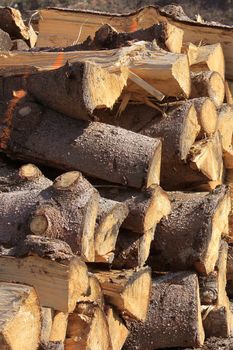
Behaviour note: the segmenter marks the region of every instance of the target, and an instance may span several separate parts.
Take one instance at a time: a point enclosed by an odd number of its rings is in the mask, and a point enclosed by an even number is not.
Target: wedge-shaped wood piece
[[[107,320],[105,315],[103,311],[96,304],[89,302],[82,302],[78,303],[73,313],[70,314],[68,320],[67,337],[65,341],[65,349],[70,350],[86,350],[91,349],[112,350],[111,342]]]
[[[215,133],[217,129],[218,119],[218,115],[216,107],[214,103],[210,98],[203,97],[201,98],[192,99],[190,102],[194,104],[197,114],[198,122],[201,128],[200,132],[198,136],[200,138],[202,138],[206,136],[210,136]]]
[[[129,332],[123,321],[114,309],[110,306],[109,305],[106,311],[106,316],[108,324],[110,337],[111,338],[112,350],[121,350],[125,342],[127,337],[129,334]]]
[[[233,127],[233,106],[231,106],[227,104],[223,104],[219,109],[218,125],[218,129],[220,133],[222,142],[223,154],[224,164],[225,168],[232,169],[233,167],[233,149],[232,145]]]
[[[149,302],[150,289],[151,285],[151,271],[149,267],[143,267],[138,269],[125,270],[121,271],[117,270],[105,271],[95,271],[95,275],[98,279],[100,283],[107,303],[108,303],[116,307],[121,313],[124,316],[128,315],[130,317],[139,320],[145,321]]]
[[[31,47],[35,46],[37,40],[37,36],[30,24],[28,27],[24,24],[20,11],[14,8],[8,7],[1,7],[0,10],[0,28],[8,33],[12,39],[21,39],[21,38],[25,40],[29,43]]]
[[[154,277],[152,283],[152,289],[150,299],[149,309],[147,318],[145,322],[136,322],[125,320],[130,331],[130,335],[127,339],[124,349],[129,350],[137,349],[142,350],[146,349],[151,350],[163,348],[184,347],[198,347],[202,345],[204,341],[204,333],[201,316],[201,307],[199,297],[199,290],[198,279],[196,274],[188,272],[179,272],[166,275],[162,277]]]
[[[87,292],[85,296],[81,296],[78,298],[78,302],[89,302],[96,303],[103,311],[105,306],[104,297],[100,284],[98,280],[93,273],[88,273],[89,279],[89,287]]]
[[[99,203],[99,207],[98,212],[95,229],[95,261],[100,262],[112,262],[114,256],[114,252],[120,226],[127,216],[129,211],[126,203],[122,203],[106,199],[101,197]]]
[[[191,71],[198,73],[202,71],[214,71],[219,73],[224,80],[225,78],[225,67],[224,56],[221,44],[219,43],[211,45],[197,46],[191,43],[183,50],[186,51],[189,59],[190,67]]]
[[[205,72],[196,73],[192,73],[191,76],[192,85],[191,92],[191,98],[202,97],[210,97],[216,105],[218,107],[220,107],[224,100],[225,94],[225,90],[224,81],[220,74],[216,72],[210,71],[203,71]]]
[[[122,225],[122,227],[138,233],[143,234],[152,229],[162,218],[170,213],[171,208],[169,200],[167,195],[165,191],[158,185],[154,185],[141,192],[133,190],[123,188],[109,187],[100,187],[98,188],[102,196],[118,202],[122,202],[126,204],[129,210],[128,214]]]
[[[21,349],[30,350],[37,350],[39,346],[41,325],[41,312],[38,298],[35,291],[32,287],[20,284],[8,283],[0,282],[0,317],[1,321],[0,332],[0,348],[6,350],[17,350]]]
[[[8,33],[4,31],[1,28],[0,30],[0,51],[7,51],[11,50],[13,43]]]
[[[115,252],[115,256],[111,265],[115,269],[127,269],[139,267],[143,266],[146,262],[148,258],[150,252],[151,242],[153,241],[155,232],[155,226],[146,232],[142,235],[125,229],[121,229],[119,233],[116,245]]]
[[[22,104],[18,104],[13,117],[11,134],[5,147],[4,151],[13,157],[23,159],[33,159],[33,161],[45,164],[61,169],[78,170],[84,173],[104,180],[126,185],[137,188],[148,187],[153,184],[159,183],[160,175],[161,147],[161,141],[142,135],[109,125],[96,122],[89,123],[68,118],[53,111],[42,107],[35,103],[22,101]],[[22,108],[27,107],[28,115],[22,114]]]
[[[42,236],[41,235],[53,238],[58,238],[68,243],[75,254],[80,255],[87,261],[95,261],[94,237],[95,223],[97,215],[99,202],[99,195],[96,189],[77,171],[72,171],[61,175],[55,179],[53,186],[46,191],[42,192],[36,208],[32,213],[32,217],[30,221],[30,229],[33,234]]]
[[[50,307],[63,312],[72,312],[75,307],[77,299],[80,295],[85,294],[88,288],[88,277],[86,265],[81,259],[73,255],[68,245],[61,241],[57,240],[52,240],[47,238],[34,236],[28,236],[25,241],[14,249],[8,252],[8,256],[1,255],[0,260],[0,281],[23,283],[33,286],[37,292],[41,306]]]
[[[30,75],[27,79],[27,90],[31,92],[41,103],[48,107],[66,115],[74,118],[90,120],[94,110],[100,108],[112,108],[114,104],[120,96],[123,89],[126,84],[128,76],[128,71],[126,70],[115,73],[111,73],[97,65],[86,62],[77,62],[66,64],[60,68],[53,70]]]
[[[215,270],[206,276],[199,275],[200,294],[201,304],[204,305],[209,305],[214,304],[220,306],[224,305],[227,296],[226,293],[226,285],[227,281],[226,277],[227,269],[228,244],[226,242],[222,241],[220,246],[219,255],[215,268]]]
[[[152,258],[151,265],[155,271],[181,270],[194,268],[199,272],[203,274],[208,274],[214,270],[218,258],[220,245],[221,235],[228,233],[228,217],[230,210],[230,196],[229,191],[225,186],[221,186],[210,193],[169,192],[169,197],[172,204],[172,211],[167,219],[163,219],[157,226],[154,239],[151,250]]]

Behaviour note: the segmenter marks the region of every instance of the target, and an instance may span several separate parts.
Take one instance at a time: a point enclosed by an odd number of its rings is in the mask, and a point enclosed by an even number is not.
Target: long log
[[[79,170],[85,174],[109,181],[126,185],[137,188],[148,187],[153,184],[159,183],[160,171],[161,147],[161,141],[157,139],[152,140],[151,138],[105,124],[94,122],[89,124],[84,122],[67,118],[49,109],[44,109],[37,104],[30,102],[23,102],[17,105],[12,121],[11,133],[9,137],[2,146],[5,152],[18,159],[31,159],[35,162],[67,170]],[[27,107],[27,113],[25,116],[25,107]],[[4,141],[4,137],[0,140]]]
[[[99,201],[99,195],[96,189],[77,171],[72,171],[61,175],[56,178],[52,186],[40,194],[36,208],[31,214],[31,219],[29,222],[30,230],[32,234],[54,238],[58,238],[68,243],[74,253],[81,256],[87,261],[95,261],[95,251],[94,242],[95,222],[97,217]]]
[[[218,119],[218,129],[220,133],[222,142],[223,154],[224,164],[225,168],[229,169],[233,168],[233,149],[232,145],[233,127],[233,106],[231,106],[227,104],[223,104],[219,109],[218,114],[219,114]]]
[[[161,187],[157,185],[149,187],[145,191],[141,192],[123,188],[105,187],[100,185],[98,188],[102,196],[107,198],[114,201],[124,203],[128,206],[129,212],[122,225],[123,228],[142,234],[143,234],[155,227],[155,226],[161,219],[169,214],[171,209],[170,203],[166,193]]]
[[[0,255],[1,264],[0,269],[0,281],[23,283],[28,284],[34,287],[38,295],[41,306],[53,308],[60,311],[67,312],[72,312],[74,309],[79,296],[86,293],[88,288],[88,276],[86,266],[79,257],[74,256],[68,245],[61,241],[57,240],[49,240],[48,238],[33,236],[28,236],[25,241],[14,249],[7,252],[8,255]]]
[[[0,320],[0,349],[15,350],[21,349],[30,350],[37,350],[39,345],[41,325],[41,315],[38,297],[35,291],[32,287],[20,284],[8,283],[0,282],[0,311],[1,315]]]
[[[220,245],[221,235],[228,233],[228,217],[230,209],[230,195],[228,190],[225,186],[221,186],[210,193],[199,193],[171,192],[168,194],[172,204],[172,211],[168,218],[161,221],[157,226],[154,239],[151,249],[151,265],[155,271],[174,271],[194,268],[199,272],[203,274],[208,274],[214,270],[218,257]]]
[[[136,349],[141,350],[151,350],[163,348],[184,347],[198,347],[202,345],[204,341],[204,333],[201,316],[201,307],[199,297],[199,292],[198,279],[196,274],[188,272],[181,272],[166,275],[158,278],[154,277],[152,283],[152,288],[148,314],[147,318],[145,322],[134,322],[126,320],[126,323],[130,331],[130,334],[124,347],[125,350],[132,350]]]

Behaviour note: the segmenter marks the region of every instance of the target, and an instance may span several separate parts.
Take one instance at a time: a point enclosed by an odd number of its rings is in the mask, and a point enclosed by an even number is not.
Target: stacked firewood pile
[[[231,92],[233,49],[233,28],[215,24],[193,22],[176,6],[162,9],[150,7],[130,15],[123,16],[51,9],[41,11],[38,38],[32,27],[24,24],[18,11],[8,8],[0,8],[0,79],[0,148],[1,152],[0,167],[0,348],[10,350],[121,350],[149,350],[174,347],[191,348],[202,346],[208,337],[229,337],[233,329],[233,317],[229,298],[233,297],[233,216],[231,201],[233,197],[233,100]]]

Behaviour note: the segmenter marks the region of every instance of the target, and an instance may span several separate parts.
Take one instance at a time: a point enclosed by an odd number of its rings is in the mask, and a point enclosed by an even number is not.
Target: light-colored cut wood
[[[60,312],[61,311],[56,311],[53,318],[51,332],[50,334],[49,341],[54,342],[59,342],[63,343],[65,341],[67,328],[68,320],[68,313]]]
[[[232,145],[233,131],[233,106],[231,106],[227,104],[223,104],[219,109],[218,125],[218,129],[220,133],[221,137],[223,152],[224,166],[229,169],[233,168],[233,149]]]
[[[129,332],[123,321],[118,315],[112,307],[108,307],[107,311],[106,312],[106,316],[108,324],[110,337],[111,338],[112,350],[121,350],[126,340],[126,339],[129,334]]]
[[[99,282],[97,278],[92,273],[88,273],[89,279],[89,287],[87,293],[86,292],[85,296],[81,296],[78,298],[78,302],[91,302],[96,303],[103,311],[105,305],[104,296]]]

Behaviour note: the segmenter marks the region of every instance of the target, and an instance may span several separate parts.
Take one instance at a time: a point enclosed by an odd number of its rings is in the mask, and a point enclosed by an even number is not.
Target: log
[[[228,245],[226,242],[222,241],[220,246],[219,255],[215,268],[215,270],[206,276],[199,276],[200,293],[201,305],[209,305],[214,304],[218,306],[223,306],[226,299],[226,285],[227,281],[226,279],[227,265],[228,249]]]
[[[155,227],[153,227],[142,235],[125,229],[121,229],[117,239],[115,251],[115,256],[113,261],[111,265],[112,268],[120,270],[121,269],[128,269],[140,267],[144,265],[149,257],[151,244],[152,240],[154,239]]]
[[[28,42],[29,45],[30,43],[30,47],[34,47],[36,43],[37,39],[37,36],[33,29],[31,25],[27,27],[24,23],[20,12],[14,8],[10,7],[1,7],[0,12],[0,29],[4,30],[6,32],[10,35],[11,39],[23,39]]]
[[[0,31],[0,51],[10,51],[12,47],[13,44],[11,39],[8,33],[4,31],[1,28]]]
[[[175,271],[195,268],[199,273],[207,275],[214,270],[219,253],[221,234],[227,234],[228,228],[228,217],[230,209],[230,197],[229,190],[224,186],[220,186],[210,193],[200,193],[172,192],[168,193],[170,199],[172,204],[172,210],[167,219],[163,219],[157,226],[154,240],[151,247],[151,265],[154,271]]]
[[[98,279],[101,285],[105,298],[106,302],[115,307],[122,315],[125,319],[125,316],[138,320],[145,320],[149,303],[149,299],[151,282],[151,271],[149,267],[143,267],[136,270],[123,270],[99,271],[95,270],[95,275]]]
[[[198,279],[196,274],[188,272],[170,273],[162,277],[154,277],[152,283],[152,288],[148,314],[147,318],[145,322],[138,322],[126,321],[130,334],[124,347],[125,350],[145,350],[143,349],[151,350],[163,348],[184,347],[198,347],[202,345],[204,341],[204,332],[201,317],[201,307],[199,297],[199,292]]]
[[[231,325],[232,315],[229,306],[216,306],[209,309],[211,310],[206,310],[207,315],[205,318],[205,312],[204,315],[203,324],[205,332],[206,338],[215,337],[223,338],[227,338],[230,336],[231,332]]]
[[[37,350],[39,345],[40,337],[41,322],[40,317],[41,317],[39,303],[36,293],[32,287],[20,284],[8,283],[0,282],[0,310],[1,314],[0,341],[0,348],[6,350],[16,350],[20,349],[31,350]]]
[[[103,311],[105,306],[104,298],[100,284],[97,278],[92,273],[88,273],[89,277],[89,287],[87,293],[86,292],[85,296],[80,296],[78,300],[78,302],[89,302],[97,304]]]
[[[53,317],[53,311],[51,308],[43,307],[41,309],[41,324],[40,343],[40,347],[45,347],[48,345],[52,327]]]
[[[224,82],[222,78],[219,73],[211,71],[203,71],[205,72],[195,73],[191,73],[191,80],[192,84],[191,93],[191,98],[203,97],[207,97],[211,98],[218,108],[219,107],[221,106],[224,100],[225,94],[225,89]]]
[[[204,97],[200,98],[193,99],[189,102],[195,103],[194,104],[197,114],[198,122],[201,128],[201,130],[198,136],[198,138],[202,138],[206,136],[210,136],[216,132],[217,131],[218,119],[218,115],[216,107],[213,101],[209,98]]]
[[[192,72],[199,73],[203,71],[214,71],[220,74],[223,80],[225,80],[225,64],[223,51],[220,43],[209,45],[197,46],[191,43],[183,50],[187,53],[189,60],[190,68]]]
[[[66,313],[74,310],[77,300],[80,295],[85,294],[88,288],[88,278],[86,265],[82,262],[80,258],[73,255],[68,245],[61,241],[57,240],[51,240],[47,238],[34,236],[28,236],[25,241],[14,249],[9,251],[7,255],[0,255],[0,281],[23,283],[28,284],[34,287],[38,295],[41,306],[53,308]]]
[[[60,68],[50,71],[40,72],[28,76],[26,85],[27,89],[36,99],[47,107],[71,117],[79,119],[89,120],[93,119],[93,113],[95,109],[104,108],[112,108],[114,104],[120,96],[123,89],[127,82],[128,74],[127,70],[120,71],[117,73],[111,73],[97,65],[86,62],[79,62],[71,63],[69,62]]]
[[[65,350],[81,350],[96,349],[98,348],[102,350],[112,350],[111,341],[109,333],[108,325],[105,314],[99,307],[99,306],[92,303],[78,303],[73,313],[69,315],[67,333],[67,337],[65,341]]]
[[[56,342],[63,343],[64,343],[66,336],[68,321],[68,313],[65,313],[60,311],[56,311],[53,318],[51,331],[49,339],[49,342],[56,343]]]
[[[105,24],[100,27],[96,32],[93,40],[91,40],[89,36],[80,46],[84,46],[85,49],[91,48],[92,50],[105,49],[113,49],[118,48],[124,46],[128,46],[131,42],[140,41],[144,41],[151,42],[155,40],[158,46],[164,49],[174,53],[180,53],[182,48],[183,40],[183,31],[172,25],[166,22],[162,22],[154,25],[148,28],[142,29],[137,30],[132,32],[119,32],[109,24]]]
[[[232,145],[233,125],[233,106],[231,106],[227,104],[223,104],[219,109],[218,114],[219,112],[218,123],[218,129],[220,133],[222,142],[223,154],[224,164],[225,168],[233,168],[233,149]]]
[[[99,202],[99,195],[97,191],[78,171],[72,171],[63,174],[56,178],[53,184],[48,190],[41,193],[36,209],[32,212],[31,219],[29,222],[30,230],[32,234],[54,238],[58,238],[68,243],[74,253],[81,256],[87,261],[95,261],[94,233],[95,229],[95,223],[97,215]]]
[[[98,188],[102,196],[114,201],[121,202],[125,203],[130,211],[122,224],[123,228],[142,234],[143,234],[155,227],[155,226],[161,219],[169,214],[171,209],[169,200],[165,191],[163,191],[161,187],[157,185],[149,187],[145,191],[141,192],[133,190],[117,187],[105,187],[100,185]]]
[[[96,122],[88,124],[84,122],[75,120],[69,119],[50,110],[45,110],[37,104],[30,102],[25,102],[22,105],[18,104],[12,122],[12,128],[10,138],[3,151],[18,159],[31,159],[35,162],[67,170],[78,170],[88,175],[108,181],[122,184],[137,188],[148,187],[153,184],[159,183],[160,171],[161,141],[157,139],[152,140],[151,138],[141,135],[119,128]],[[22,117],[22,108],[28,107],[28,114]],[[124,146],[127,141],[127,147]]]
[[[110,306],[109,305],[106,311],[106,316],[108,324],[110,337],[111,338],[112,350],[121,350],[125,342],[127,337],[129,334],[129,332],[123,321],[118,315],[116,311]]]
[[[99,202],[99,206],[95,229],[95,261],[100,262],[109,262],[111,263],[114,257],[114,252],[118,234],[120,226],[127,216],[129,211],[127,206],[125,203],[121,203],[114,201],[105,199],[101,197]]]

